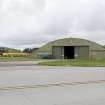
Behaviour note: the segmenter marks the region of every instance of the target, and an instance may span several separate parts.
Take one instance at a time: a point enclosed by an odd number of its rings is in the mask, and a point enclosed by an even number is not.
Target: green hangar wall
[[[60,59],[90,59],[88,58],[93,59],[104,59],[105,57],[105,48],[101,45],[98,44],[94,42],[83,39],[75,38],[63,38],[65,39],[61,39],[50,42],[47,44],[43,46],[36,51],[36,55],[37,54],[39,58],[45,58],[43,57],[47,58]]]

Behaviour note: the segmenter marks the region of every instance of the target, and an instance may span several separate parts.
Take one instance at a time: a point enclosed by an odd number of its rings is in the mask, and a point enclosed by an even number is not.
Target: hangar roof
[[[48,51],[48,52],[51,51],[53,45],[54,46],[89,46],[90,50],[94,50],[101,51],[105,50],[105,49],[102,45],[98,44],[95,42],[90,41],[85,39],[75,38],[63,38],[65,39],[61,39],[50,42],[43,46],[38,50],[39,52],[43,51],[41,52],[45,51],[43,52]]]

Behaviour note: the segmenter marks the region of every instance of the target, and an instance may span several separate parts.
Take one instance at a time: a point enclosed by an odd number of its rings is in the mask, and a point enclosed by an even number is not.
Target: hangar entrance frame
[[[52,46],[52,55],[54,59],[89,59],[89,46]]]

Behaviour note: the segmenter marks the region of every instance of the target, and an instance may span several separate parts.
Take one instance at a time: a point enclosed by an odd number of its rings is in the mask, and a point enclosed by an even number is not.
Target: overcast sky
[[[105,44],[105,0],[0,0],[0,46],[12,47],[16,48],[35,47],[42,45],[47,42],[60,38],[69,37],[77,37],[84,38],[101,43],[101,44]]]

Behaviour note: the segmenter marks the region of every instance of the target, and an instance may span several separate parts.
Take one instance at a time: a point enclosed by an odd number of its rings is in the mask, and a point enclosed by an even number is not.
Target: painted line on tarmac
[[[105,80],[98,80],[96,81],[89,81],[75,82],[71,82],[65,83],[67,82],[63,83],[54,83],[50,84],[36,85],[28,85],[14,86],[4,87],[0,87],[0,91],[4,91],[9,90],[7,91],[18,90],[30,89],[35,88],[42,88],[53,87],[57,86],[55,87],[68,86],[80,85],[93,84],[100,84],[105,83]]]

